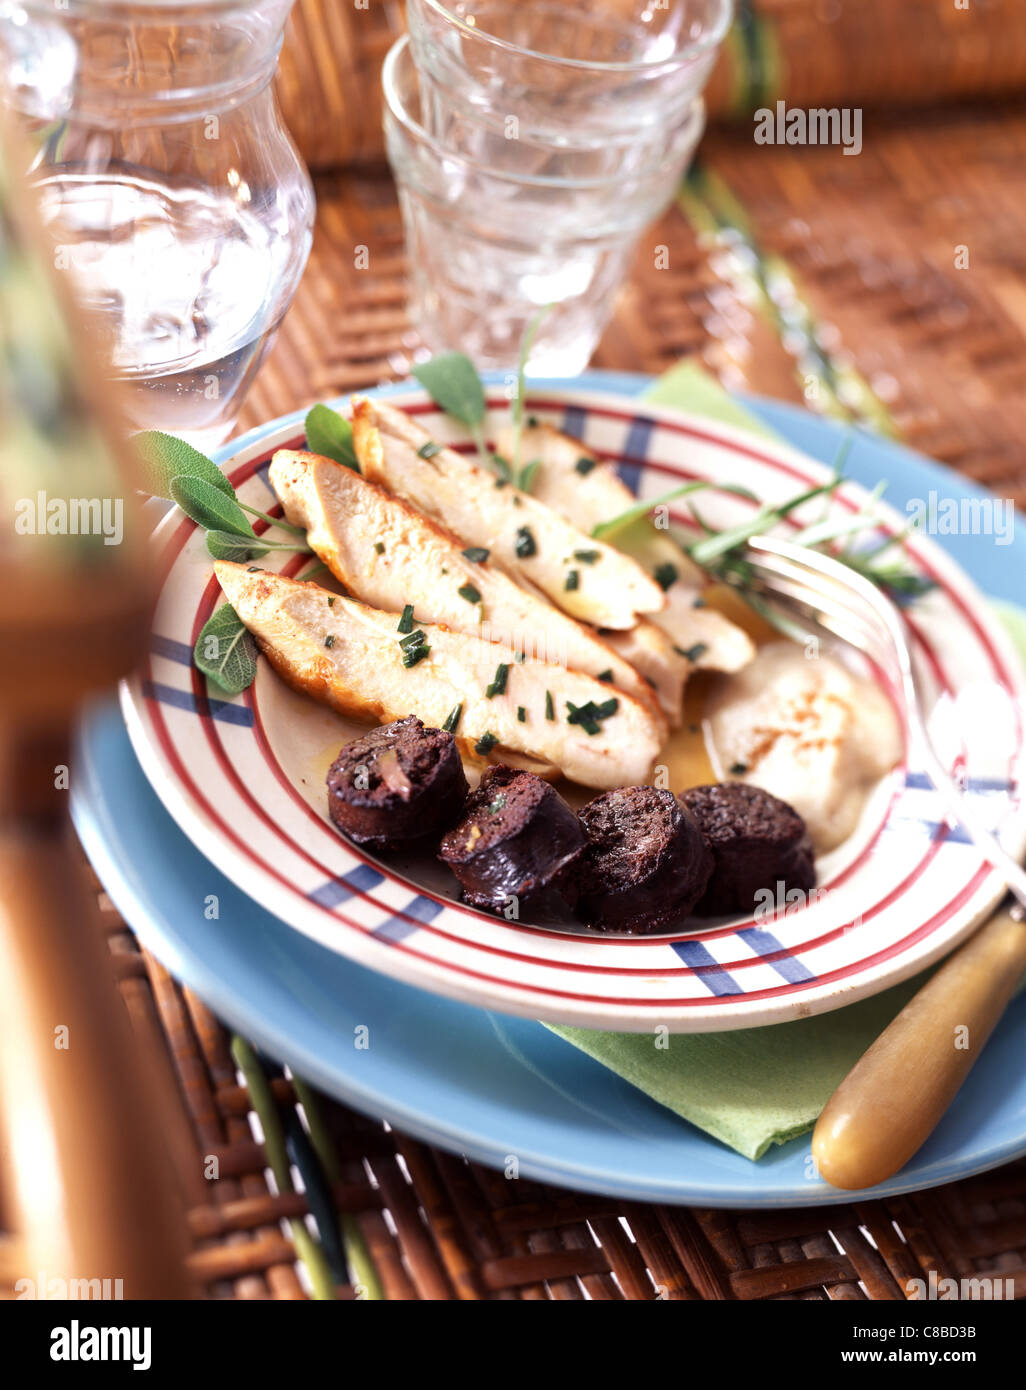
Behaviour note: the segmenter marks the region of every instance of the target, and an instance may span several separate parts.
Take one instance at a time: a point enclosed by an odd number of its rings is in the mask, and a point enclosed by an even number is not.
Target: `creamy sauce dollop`
[[[903,757],[902,732],[896,713],[885,693],[873,682],[852,672],[837,659],[823,654],[808,656],[802,647],[785,639],[761,646],[753,662],[735,674],[719,678],[706,698],[704,727],[711,760],[719,779],[751,782],[790,803],[805,820],[818,853],[833,849],[854,831],[870,788]]]

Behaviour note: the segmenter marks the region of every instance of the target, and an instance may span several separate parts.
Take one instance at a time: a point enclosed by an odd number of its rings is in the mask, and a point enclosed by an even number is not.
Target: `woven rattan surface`
[[[941,115],[926,113],[867,122],[863,155],[754,146],[749,134],[715,134],[703,147],[703,175],[640,247],[637,269],[602,344],[597,364],[654,373],[693,353],[728,383],[842,412],[847,408],[1006,494],[1026,501],[1020,442],[1026,435],[1026,299],[1022,291],[1026,218],[1026,108],[990,107]],[[907,1198],[837,1207],[749,1214],[642,1206],[560,1191],[490,1171],[423,1145],[325,1100],[323,1111],[334,1154],[328,1200],[351,1217],[389,1298],[899,1299],[911,1277],[1001,1275],[1026,1297],[1026,1163],[1021,1162],[962,1183]],[[267,1154],[251,1128],[251,1101],[220,1023],[144,952],[107,903],[103,914],[122,993],[137,1026],[158,1041],[180,1096],[165,1126],[188,1195],[196,1280],[213,1297],[299,1298],[310,1288],[287,1221],[307,1213],[307,1198],[268,1188]],[[418,346],[404,316],[404,244],[388,173],[372,169],[320,176],[318,230],[309,272],[239,422],[243,428],[310,401],[404,375]],[[282,1115],[295,1108],[291,1084],[280,1076],[270,1082]],[[210,1155],[219,1160],[219,1181],[202,1178]],[[339,1296],[355,1296],[350,1278],[334,1280]],[[355,269],[360,246],[370,249],[368,269]]]

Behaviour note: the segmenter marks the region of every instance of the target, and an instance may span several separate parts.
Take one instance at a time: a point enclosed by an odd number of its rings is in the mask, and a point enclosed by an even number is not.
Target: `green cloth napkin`
[[[878,995],[833,1012],[788,1023],[724,1033],[669,1036],[669,1047],[657,1049],[653,1035],[552,1027],[555,1032],[666,1107],[752,1160],[762,1157],[772,1144],[781,1144],[811,1129],[833,1090],[925,979],[928,972]],[[691,364],[682,364],[661,378],[645,395],[648,401],[677,406],[768,436],[772,433],[732,400],[707,373]],[[994,607],[1007,626],[1026,663],[1026,612],[1012,605],[996,602]]]

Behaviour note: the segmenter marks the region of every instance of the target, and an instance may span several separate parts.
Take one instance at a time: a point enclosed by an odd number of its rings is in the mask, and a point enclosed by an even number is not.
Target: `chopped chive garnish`
[[[492,814],[497,814],[500,810],[504,808],[507,803],[507,799],[504,794],[500,794],[495,800],[488,805],[488,811]]]
[[[484,563],[488,559],[490,552],[488,549],[480,547],[469,547],[461,551],[465,558],[475,563]]]
[[[328,634],[324,640],[324,645],[326,648],[330,648],[334,647],[336,639],[334,634]]]
[[[654,578],[661,588],[665,591],[678,579],[679,575],[677,567],[671,563],[667,562],[658,566],[654,572]]]
[[[441,446],[433,441],[429,441],[417,449],[417,456],[423,459],[429,460],[441,451]]]
[[[374,549],[379,555],[385,553],[385,545],[379,541],[375,542]]]
[[[687,649],[674,645],[674,650],[680,655],[692,663],[696,663],[708,649],[708,643],[699,642]]]
[[[492,459],[499,471],[499,481],[497,481],[496,486],[503,486],[510,482],[512,478],[512,467],[509,461],[503,456],[497,453],[492,453]]]
[[[582,456],[577,459],[575,466],[576,471],[583,476],[588,474],[596,467],[597,460],[586,456]]]
[[[400,644],[402,651],[402,662],[405,668],[409,668],[415,665],[429,654],[431,649],[422,630],[418,630],[405,638],[401,639]]]
[[[262,567],[254,565],[247,566],[247,573],[262,572]]]
[[[529,428],[536,428],[539,423],[538,417],[533,415],[528,417],[527,424]]]
[[[514,661],[518,664],[523,664],[526,659],[526,655],[523,651],[519,651],[514,654]]]
[[[743,762],[736,762],[729,767],[729,772],[733,775],[742,776],[749,770],[747,764]]]
[[[548,721],[555,721],[555,716],[554,705],[552,695],[550,691],[546,691],[545,704],[545,716]]]
[[[427,642],[417,647],[404,652],[402,659],[402,663],[405,668],[410,668],[429,655],[431,649]]]
[[[403,609],[397,629],[398,632],[408,634],[413,631],[414,611],[412,605],[405,605]]]
[[[519,722],[526,722],[526,709],[522,706],[518,706],[517,711],[517,717]]]
[[[329,608],[334,606],[335,602],[335,596],[329,596],[327,601]]]
[[[478,604],[481,600],[481,595],[474,585],[468,583],[458,589],[459,595],[471,604]]]
[[[505,478],[497,477],[494,485],[496,489],[500,489],[509,485],[509,480]]]
[[[505,693],[510,666],[506,663],[500,663],[497,667],[493,681],[488,686],[485,693],[488,698],[492,698],[497,695]]]
[[[499,742],[499,738],[488,730],[481,737],[475,745],[475,752],[483,756],[488,754]]]
[[[571,569],[567,574],[565,578],[564,591],[573,591],[579,589],[580,579],[580,572],[576,569]]]
[[[528,558],[538,553],[535,540],[531,531],[526,525],[517,530],[514,549],[518,558]]]
[[[614,679],[614,675],[611,669],[606,669],[606,670],[598,674],[597,679],[602,682],[608,683],[612,683]]]
[[[598,734],[601,730],[601,722],[615,714],[619,707],[619,700],[614,697],[598,705],[591,701],[579,707],[568,701],[566,705],[568,711],[567,722],[581,726],[590,735]]]
[[[596,563],[601,557],[601,552],[597,550],[582,550],[573,551],[573,558],[583,563],[590,564]]]
[[[601,732],[601,727],[597,720],[588,712],[593,706],[591,702],[584,706],[576,706],[571,702],[567,702],[568,717],[567,722],[571,724],[576,724],[583,728],[586,733],[592,736]]]
[[[463,705],[459,702],[450,712],[442,726],[443,730],[454,734],[462,715]]]

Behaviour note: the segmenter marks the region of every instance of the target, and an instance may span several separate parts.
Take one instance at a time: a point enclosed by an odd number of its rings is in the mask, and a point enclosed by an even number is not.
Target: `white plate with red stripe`
[[[999,901],[1003,884],[963,834],[946,826],[940,801],[916,766],[900,765],[875,789],[852,839],[819,861],[819,894],[770,918],[694,923],[669,936],[607,939],[507,922],[459,904],[445,874],[372,858],[343,840],[328,821],[323,772],[355,726],[285,687],[263,660],[253,687],[228,701],[192,667],[192,644],[221,598],[201,531],[176,510],[158,530],[166,568],[145,666],[122,689],[122,706],[133,745],[150,782],[182,830],[225,875],[268,910],[330,950],[410,984],[487,1008],[564,1024],[629,1031],[718,1031],[772,1023],[832,1010],[907,978],[952,948]],[[910,627],[949,754],[976,804],[1011,853],[1026,850],[1026,818],[1020,795],[1026,686],[1017,655],[972,582],[934,542],[918,534],[908,545],[909,562],[936,586],[909,609]],[[582,438],[590,450],[618,461],[623,477],[640,496],[661,494],[678,476],[741,485],[765,501],[782,500],[829,477],[827,469],[787,445],[767,442],[733,427],[593,390],[531,390],[529,411]],[[295,416],[254,431],[224,467],[243,501],[278,514],[265,470],[276,447],[302,447],[302,420]],[[443,442],[466,442],[420,391],[405,391],[391,401],[415,413]],[[702,514],[718,526],[741,518],[751,503],[723,493],[709,493]],[[833,506],[856,509],[868,495],[852,482],[838,491]],[[907,518],[884,509],[884,526],[900,529]],[[489,405],[506,408],[498,390]]]

